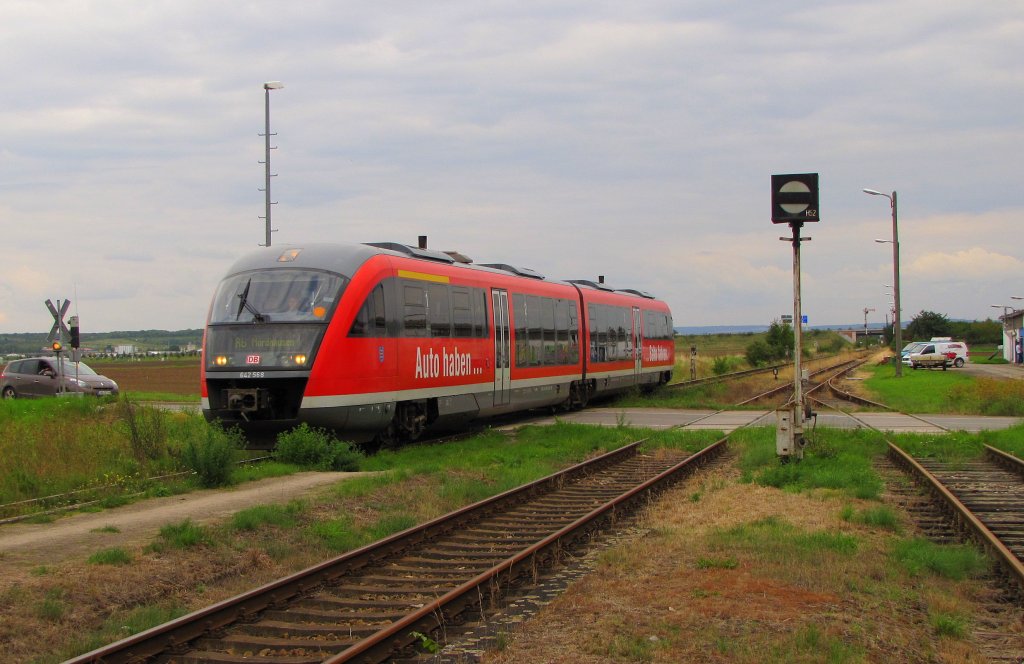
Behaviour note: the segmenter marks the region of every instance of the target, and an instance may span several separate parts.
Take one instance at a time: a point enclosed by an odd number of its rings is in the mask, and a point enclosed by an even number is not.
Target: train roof
[[[228,275],[260,269],[291,268],[320,269],[351,276],[369,259],[377,255],[386,254],[433,262],[460,268],[493,273],[501,273],[558,284],[571,284],[579,288],[630,295],[647,299],[655,299],[653,295],[636,289],[617,289],[600,282],[589,280],[551,280],[533,269],[502,263],[473,264],[472,260],[458,252],[444,252],[391,242],[372,242],[363,244],[351,243],[315,243],[261,248],[239,258],[228,271]]]

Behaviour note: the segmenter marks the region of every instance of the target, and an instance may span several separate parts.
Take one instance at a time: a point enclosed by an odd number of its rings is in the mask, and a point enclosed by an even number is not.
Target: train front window
[[[210,320],[211,324],[225,323],[308,322],[325,322],[333,311],[349,279],[340,275],[319,271],[295,269],[274,269],[248,272],[230,276],[222,281],[215,296]]]

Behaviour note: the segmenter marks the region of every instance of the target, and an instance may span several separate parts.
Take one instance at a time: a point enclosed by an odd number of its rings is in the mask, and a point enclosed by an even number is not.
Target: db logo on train
[[[246,363],[250,365],[256,365],[260,364],[260,355],[248,355],[246,358]]]

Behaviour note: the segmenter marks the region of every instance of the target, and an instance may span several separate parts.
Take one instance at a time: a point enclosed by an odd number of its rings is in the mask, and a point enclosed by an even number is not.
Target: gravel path
[[[304,472],[284,477],[263,479],[226,490],[202,490],[178,496],[151,499],[95,513],[77,513],[46,524],[19,523],[0,526],[0,556],[5,564],[47,565],[56,563],[74,556],[83,557],[101,548],[148,543],[158,534],[161,527],[189,518],[198,523],[209,523],[229,518],[237,511],[260,504],[284,503],[344,479],[366,473],[322,472]],[[116,528],[118,532],[110,532],[109,527]]]

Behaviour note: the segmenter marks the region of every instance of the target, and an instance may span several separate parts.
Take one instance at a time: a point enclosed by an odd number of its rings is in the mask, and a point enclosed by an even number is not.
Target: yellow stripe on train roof
[[[404,270],[398,270],[398,276],[400,277],[442,283],[450,283],[450,278],[447,276]]]

